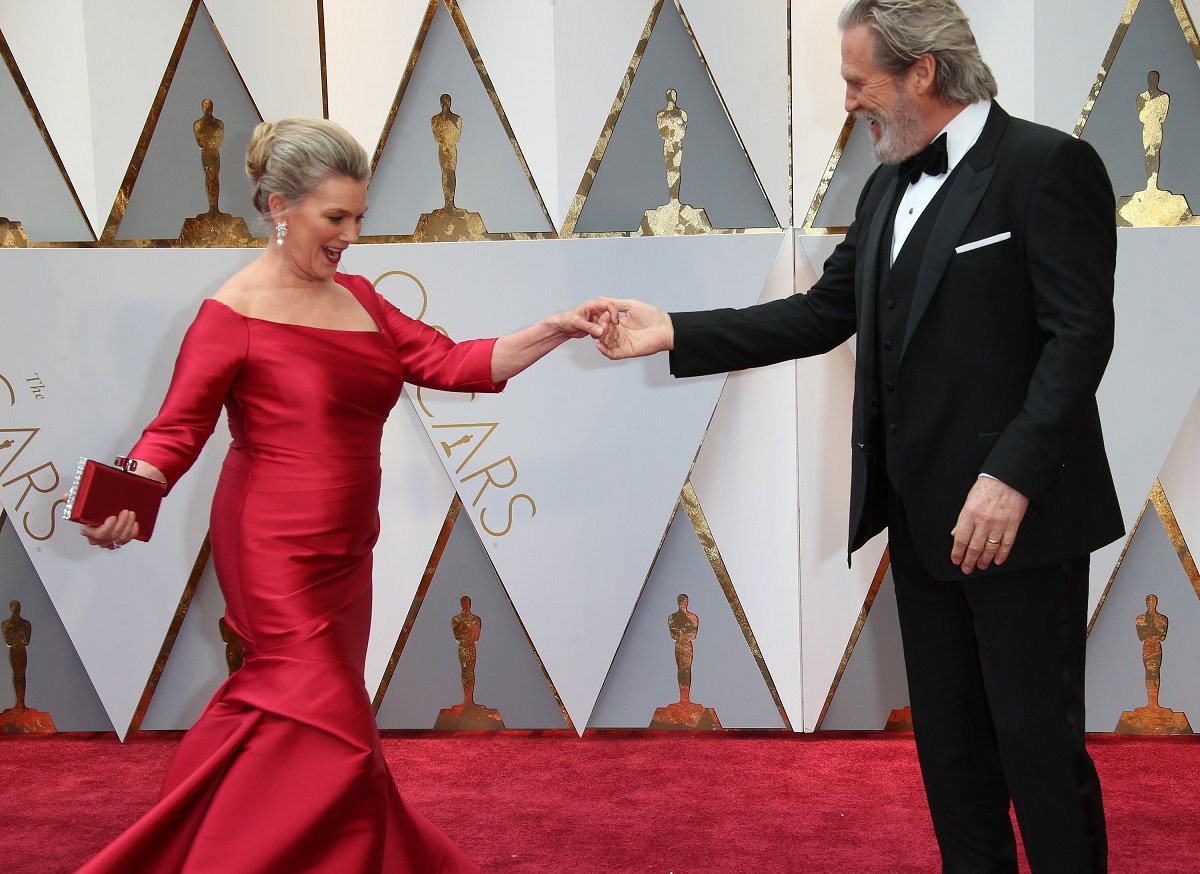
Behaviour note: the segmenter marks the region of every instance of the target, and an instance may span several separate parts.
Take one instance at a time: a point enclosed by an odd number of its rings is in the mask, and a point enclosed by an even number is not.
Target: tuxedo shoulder
[[[1051,172],[1090,172],[1102,163],[1098,154],[1091,144],[1059,129],[1035,122],[1013,117],[1010,122],[998,147],[998,154],[1015,159],[1025,168],[1042,167]]]
[[[1077,138],[1059,129],[1026,119],[1013,116],[1010,121],[1007,134],[1014,139],[1032,145],[1039,145],[1049,148],[1068,142],[1080,142]]]

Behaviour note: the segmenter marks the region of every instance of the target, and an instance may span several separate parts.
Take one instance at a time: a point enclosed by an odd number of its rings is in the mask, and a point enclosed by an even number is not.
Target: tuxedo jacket
[[[1115,201],[1105,168],[1092,146],[1054,129],[1013,118],[994,102],[980,137],[947,179],[915,275],[894,385],[894,432],[885,433],[876,396],[876,296],[892,231],[890,211],[900,191],[896,165],[880,165],[865,184],[849,232],[824,265],[823,277],[806,293],[747,308],[671,314],[675,332],[670,371],[677,377],[736,370],[827,352],[857,333],[849,542],[851,553],[886,526],[891,488],[903,504],[918,557],[931,575],[949,580],[962,575],[950,562],[951,532],[970,488],[981,473],[988,473],[1029,497],[1030,504],[1007,562],[988,573],[1018,570],[1083,556],[1124,534],[1095,398],[1114,340]],[[884,469],[884,440],[895,440],[892,469]]]

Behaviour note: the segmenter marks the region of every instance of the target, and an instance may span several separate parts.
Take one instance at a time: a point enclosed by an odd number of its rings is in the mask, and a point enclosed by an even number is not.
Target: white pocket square
[[[1011,232],[1005,232],[972,242],[963,244],[955,248],[955,253],[960,254],[977,249],[998,243],[1011,238]]]

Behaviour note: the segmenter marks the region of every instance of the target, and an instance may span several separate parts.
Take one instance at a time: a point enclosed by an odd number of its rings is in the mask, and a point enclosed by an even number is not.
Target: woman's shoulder
[[[363,275],[339,272],[333,274],[333,280],[347,289],[365,291],[374,293],[375,289],[373,283]]]
[[[254,281],[252,264],[232,275],[208,300],[223,304],[223,307],[207,307],[216,310],[229,310],[236,314],[246,316],[252,312]]]
[[[384,323],[393,307],[376,289],[373,283],[363,275],[338,272],[334,274],[333,278],[336,283],[350,292],[368,312],[379,325],[382,330]]]

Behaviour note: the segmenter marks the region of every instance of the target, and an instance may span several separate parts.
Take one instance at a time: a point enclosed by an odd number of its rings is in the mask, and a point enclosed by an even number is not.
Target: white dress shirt
[[[893,263],[920,216],[953,170],[979,138],[991,108],[992,101],[986,99],[968,105],[946,125],[938,135],[945,133],[947,137],[947,172],[938,176],[922,175],[917,181],[909,185],[900,200],[893,226],[891,257]]]

